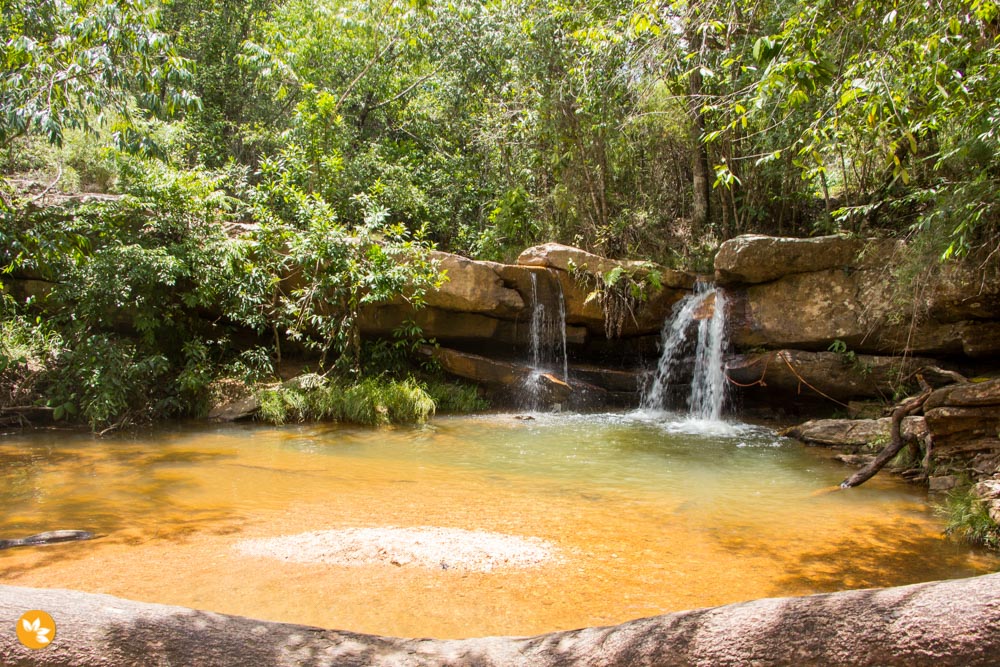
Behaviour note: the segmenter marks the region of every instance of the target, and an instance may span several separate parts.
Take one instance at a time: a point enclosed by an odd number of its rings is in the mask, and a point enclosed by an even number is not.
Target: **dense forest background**
[[[0,358],[8,407],[41,395],[58,418],[83,418],[96,428],[161,415],[197,413],[218,376],[267,377],[283,343],[313,350],[321,365],[356,379],[398,367],[419,332],[403,330],[395,341],[362,342],[355,326],[362,304],[402,293],[415,303],[438,278],[427,253],[433,247],[485,259],[509,260],[528,244],[557,240],[615,257],[640,258],[705,271],[719,242],[746,232],[803,236],[831,233],[906,237],[916,264],[981,256],[997,249],[1000,157],[1000,7],[994,0],[765,0],[649,1],[227,0],[0,0],[0,275],[51,282],[44,296],[4,294]]]

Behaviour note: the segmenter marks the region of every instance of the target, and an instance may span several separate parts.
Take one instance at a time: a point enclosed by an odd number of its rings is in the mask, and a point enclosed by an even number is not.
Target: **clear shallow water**
[[[92,542],[0,551],[0,582],[15,585],[64,587],[271,619],[385,634],[447,637],[531,633],[624,621],[636,617],[766,596],[799,594],[966,576],[1000,569],[1000,559],[948,541],[922,490],[881,476],[857,490],[834,490],[849,470],[819,450],[807,449],[755,426],[686,420],[661,412],[594,415],[536,415],[529,421],[505,415],[437,419],[423,427],[373,430],[327,425],[268,427],[256,425],[186,426],[104,438],[59,431],[0,437],[0,537],[19,537],[50,529],[86,529],[104,536]],[[563,557],[538,568],[475,573],[388,566],[350,567],[306,564],[247,557],[232,547],[238,540],[329,529],[428,526],[491,531],[548,540]]]

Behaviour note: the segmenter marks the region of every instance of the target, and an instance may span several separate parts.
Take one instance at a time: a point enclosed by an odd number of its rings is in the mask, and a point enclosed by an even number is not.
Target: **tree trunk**
[[[201,667],[357,665],[376,666],[456,665],[553,667],[557,665],[603,666],[758,665],[792,665],[977,666],[996,665],[1000,650],[1000,573],[979,577],[885,589],[851,591],[797,598],[765,599],[632,621],[616,626],[553,633],[529,638],[495,637],[459,640],[406,639],[365,635],[138,602],[74,591],[0,586],[0,663],[7,667],[72,665],[79,667],[194,665]],[[13,629],[26,610],[46,610],[57,624],[54,639],[48,647],[33,651],[19,644]]]
[[[711,188],[709,158],[707,146],[704,141],[705,119],[702,110],[702,76],[699,70],[695,69],[690,76],[689,101],[689,112],[692,123],[691,138],[693,151],[692,178],[693,193],[692,206],[692,232],[697,237],[707,228],[710,218],[710,200]]]

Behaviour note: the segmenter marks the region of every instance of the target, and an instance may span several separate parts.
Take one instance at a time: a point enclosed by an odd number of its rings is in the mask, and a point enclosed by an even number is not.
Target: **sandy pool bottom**
[[[645,616],[772,595],[788,595],[909,581],[923,562],[930,569],[948,564],[924,562],[920,551],[943,539],[934,524],[883,522],[860,516],[866,523],[851,531],[815,525],[788,544],[721,517],[708,526],[699,516],[610,492],[589,498],[491,488],[489,494],[475,492],[480,482],[456,476],[415,497],[408,484],[362,480],[349,492],[290,509],[185,523],[182,509],[140,529],[116,531],[96,541],[8,551],[0,555],[0,577],[5,584],[75,589],[273,620],[397,636],[462,637],[496,635],[529,635],[553,630],[614,623]],[[320,531],[387,527],[486,531],[544,543],[558,556],[535,563],[480,568],[423,566],[406,560],[343,564],[249,554],[240,548],[249,541]],[[879,536],[888,530],[903,535],[912,550],[887,550]],[[845,557],[866,551],[863,562]]]
[[[155,442],[39,446],[31,477],[8,476],[24,500],[5,506],[5,536],[58,529],[98,529],[100,540],[0,551],[0,583],[14,585],[73,589],[272,620],[386,635],[440,638],[530,634],[621,622],[640,617],[755,598],[899,584],[984,573],[999,563],[950,543],[920,496],[879,492],[880,479],[850,497],[804,485],[768,500],[767,485],[754,478],[749,491],[725,495],[691,476],[685,487],[628,485],[580,480],[595,454],[589,451],[572,474],[558,476],[518,471],[512,463],[487,469],[433,461],[434,452],[449,445],[441,432],[409,461],[394,456],[404,443],[390,442],[384,455],[349,456],[351,442],[337,444],[344,455],[329,456],[327,439],[304,440],[300,431],[228,431],[200,437],[196,448],[187,433]],[[348,562],[307,553],[318,535],[356,535],[396,529],[396,546],[417,545],[409,531],[437,531],[440,539],[426,555],[378,544],[368,556]],[[488,567],[464,567],[456,536],[472,533],[546,553],[522,562],[494,544],[477,555],[475,538],[465,559],[492,558]],[[284,538],[281,557],[244,548]],[[456,457],[472,447],[463,430],[452,446]],[[247,445],[248,437],[287,438],[276,445]],[[70,457],[71,465],[52,459],[51,450]],[[647,469],[633,466],[626,470],[647,477]],[[338,551],[327,542],[320,555]],[[356,542],[348,551],[370,548]]]

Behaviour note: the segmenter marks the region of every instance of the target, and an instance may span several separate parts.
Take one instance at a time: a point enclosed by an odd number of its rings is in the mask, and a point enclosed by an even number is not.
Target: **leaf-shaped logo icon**
[[[51,616],[44,611],[34,610],[24,613],[20,618],[16,627],[17,636],[21,644],[31,649],[42,649],[49,645],[55,637],[55,623]]]

